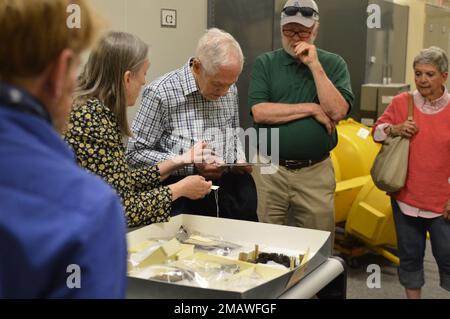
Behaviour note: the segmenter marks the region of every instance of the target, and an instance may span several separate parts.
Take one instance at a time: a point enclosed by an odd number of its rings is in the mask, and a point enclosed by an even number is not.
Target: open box
[[[305,265],[278,274],[262,284],[244,291],[235,291],[187,286],[128,276],[128,289],[127,298],[193,298],[244,299],[277,298],[328,259],[331,255],[331,240],[329,232],[253,222],[191,215],[179,215],[172,218],[169,223],[154,224],[138,229],[127,234],[128,247],[135,246],[151,238],[173,238],[181,227],[204,234],[210,234],[229,242],[242,242],[253,243],[265,246],[300,252],[308,252],[308,257]],[[263,265],[259,271],[266,271]]]

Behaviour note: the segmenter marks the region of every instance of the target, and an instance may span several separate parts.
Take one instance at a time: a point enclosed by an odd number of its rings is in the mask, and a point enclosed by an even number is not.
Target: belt
[[[319,159],[313,160],[290,160],[280,159],[278,164],[290,170],[298,170],[307,167],[309,167],[324,161],[329,158],[330,154],[328,153],[323,157]]]

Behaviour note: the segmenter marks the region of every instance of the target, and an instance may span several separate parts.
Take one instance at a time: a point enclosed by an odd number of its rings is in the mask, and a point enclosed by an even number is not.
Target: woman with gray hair
[[[204,143],[198,143],[186,153],[152,166],[134,170],[129,169],[124,154],[123,137],[132,135],[127,122],[127,107],[134,105],[142,87],[145,83],[146,73],[149,67],[148,46],[132,34],[120,32],[110,32],[104,36],[90,56],[79,79],[80,83],[75,95],[75,107],[71,114],[68,129],[65,134],[65,139],[75,151],[79,164],[101,177],[117,191],[125,208],[128,226],[131,227],[167,221],[170,215],[172,201],[182,197],[193,199],[202,198],[210,192],[212,182],[206,182],[204,178],[197,175],[188,177],[168,186],[162,186],[161,181],[168,177],[172,172],[194,162],[202,161],[210,152]]]
[[[401,136],[410,139],[410,149],[407,178],[404,186],[399,192],[390,194],[396,228],[400,263],[398,272],[400,283],[405,287],[407,298],[420,298],[424,279],[423,262],[427,232],[429,232],[434,256],[439,267],[441,287],[450,291],[450,149],[450,95],[445,85],[448,75],[448,58],[445,52],[437,47],[431,47],[421,51],[415,58],[413,65],[417,90],[413,94],[414,109],[413,120],[407,120],[409,93],[397,95],[374,126],[374,141],[381,142],[389,136]]]

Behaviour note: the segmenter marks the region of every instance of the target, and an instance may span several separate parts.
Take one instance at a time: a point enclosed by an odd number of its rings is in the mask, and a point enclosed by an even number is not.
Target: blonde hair
[[[129,33],[121,32],[109,32],[101,38],[98,44],[91,53],[87,62],[79,78],[79,85],[75,93],[75,108],[84,103],[90,98],[97,98],[115,114],[118,123],[122,134],[125,136],[132,136],[127,119],[127,108],[126,93],[124,83],[124,76],[127,71],[136,74],[146,60],[148,55],[148,45],[137,37]]]
[[[31,77],[40,75],[51,62],[55,60],[64,49],[71,49],[77,54],[89,47],[93,40],[95,35],[96,26],[90,9],[84,0],[0,0],[0,80],[12,82],[16,79]],[[81,24],[80,28],[68,28],[67,21],[70,15],[67,8],[72,4],[79,5]]]

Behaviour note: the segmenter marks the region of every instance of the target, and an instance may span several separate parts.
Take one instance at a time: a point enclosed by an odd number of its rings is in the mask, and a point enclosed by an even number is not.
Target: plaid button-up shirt
[[[215,101],[208,101],[199,92],[188,61],[184,66],[161,77],[153,82],[145,88],[141,104],[132,125],[133,137],[129,139],[126,156],[130,165],[136,168],[155,164],[173,157],[186,151],[199,141],[204,141],[227,163],[233,163],[237,160],[245,160],[245,155],[236,130],[239,126],[238,95],[236,85],[230,87],[228,94]],[[190,175],[194,173],[194,166],[189,166],[178,171],[177,175]]]

